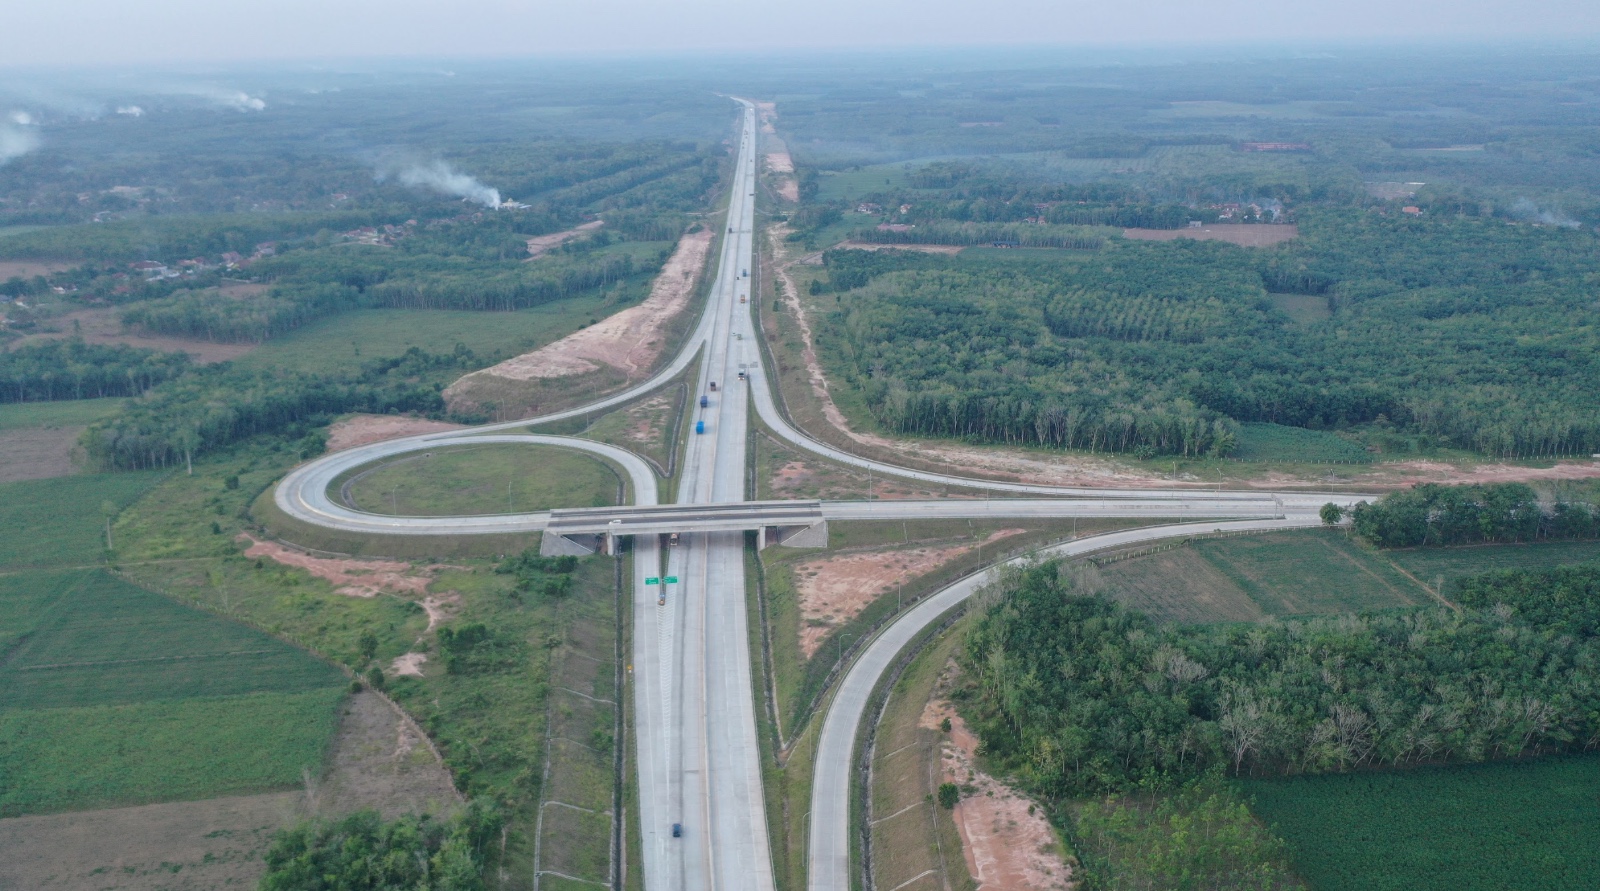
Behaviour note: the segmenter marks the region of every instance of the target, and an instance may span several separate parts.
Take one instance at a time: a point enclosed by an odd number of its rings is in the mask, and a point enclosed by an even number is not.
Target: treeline
[[[186,290],[170,297],[142,302],[124,310],[120,317],[124,326],[143,332],[210,341],[259,343],[300,327],[319,318],[356,307],[360,301],[360,292],[349,286],[330,284],[270,291],[241,297],[228,297],[209,290]]]
[[[213,291],[182,291],[170,297],[143,302],[124,310],[120,318],[126,326],[146,332],[224,342],[262,342],[329,315],[360,308],[397,308],[511,311],[547,303],[606,286],[658,267],[665,261],[665,250],[640,262],[627,250],[556,254],[528,264],[519,260],[491,264],[458,258],[399,256],[376,249],[331,248],[323,251],[301,251],[265,268],[281,281],[265,293],[242,297],[224,297]]]
[[[0,403],[136,396],[161,383],[179,376],[190,368],[189,355],[182,353],[167,353],[121,345],[86,344],[79,338],[26,345],[0,354]]]
[[[1091,227],[1020,224],[996,224],[932,222],[902,230],[877,228],[859,229],[850,236],[855,240],[878,244],[927,244],[972,246],[976,245],[999,244],[1019,247],[1056,248],[1094,251],[1105,247],[1108,233]]]
[[[1191,426],[1220,419],[1334,430],[1362,427],[1404,434],[1423,446],[1446,445],[1507,457],[1587,455],[1600,448],[1600,335],[1584,321],[1592,314],[1592,278],[1600,273],[1600,241],[1591,233],[1480,221],[1401,220],[1350,211],[1307,211],[1300,241],[1265,250],[1200,241],[1140,242],[1112,239],[1092,257],[1068,254],[1053,258],[929,257],[856,261],[840,250],[824,255],[830,282],[813,290],[842,292],[822,327],[820,344],[842,378],[860,387],[880,422],[899,431],[1045,443],[1084,440],[1027,433],[1044,407],[1054,404],[1083,418],[1123,411],[1125,428],[1158,407]],[[1323,295],[1331,318],[1296,320],[1281,309],[1274,288]],[[1192,437],[1135,433],[1110,439],[1190,455],[1200,443]]]
[[[149,259],[170,261],[196,257],[216,257],[228,251],[249,255],[258,243],[314,236],[319,231],[340,231],[392,221],[381,218],[376,212],[241,214],[154,216],[127,221],[46,228],[8,236],[4,243],[6,257],[128,262]]]
[[[1430,483],[1386,495],[1376,503],[1360,502],[1352,509],[1352,527],[1356,534],[1381,548],[1402,548],[1547,540],[1600,538],[1600,507],[1588,503],[1557,502],[1545,509],[1532,489],[1521,483],[1451,486]]]
[[[374,360],[346,375],[309,374],[287,369],[244,371],[226,364],[204,367],[166,383],[125,406],[117,416],[89,427],[82,442],[90,462],[105,470],[164,468],[191,462],[194,457],[254,436],[307,430],[338,414],[350,412],[388,413],[399,412],[442,413],[444,407],[437,371],[480,368],[481,363],[470,350],[459,344],[452,354],[432,354],[414,347],[401,357]]]
[[[1569,571],[1561,587],[1546,579],[1473,581],[1467,609],[1280,621],[1248,626],[1164,626],[1100,597],[1079,596],[1050,562],[1008,574],[969,636],[962,660],[970,681],[965,707],[990,758],[1035,794],[1056,798],[1194,779],[1213,769],[1252,775],[1316,773],[1370,766],[1483,760],[1592,749],[1600,744],[1600,686],[1593,682],[1600,646],[1592,631],[1600,621],[1600,598],[1572,596],[1595,590],[1600,565]]]

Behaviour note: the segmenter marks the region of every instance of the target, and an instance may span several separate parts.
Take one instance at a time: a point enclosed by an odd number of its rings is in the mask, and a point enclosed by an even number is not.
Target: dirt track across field
[[[534,259],[567,242],[603,226],[603,220],[595,220],[565,231],[531,238],[527,240],[529,260]]]

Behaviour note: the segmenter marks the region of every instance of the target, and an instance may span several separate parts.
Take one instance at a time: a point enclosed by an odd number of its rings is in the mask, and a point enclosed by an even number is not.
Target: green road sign
[[[669,576],[665,578],[665,584],[677,584],[679,581],[678,577],[673,576]]]
[[[645,584],[650,585],[655,585],[660,584],[661,580],[657,577],[647,577],[645,580]]]

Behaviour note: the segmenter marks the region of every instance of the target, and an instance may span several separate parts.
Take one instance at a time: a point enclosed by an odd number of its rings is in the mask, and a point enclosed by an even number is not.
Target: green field
[[[114,414],[126,400],[119,398],[68,400],[49,402],[9,403],[0,406],[0,431],[42,427],[68,427],[85,426]]]
[[[305,767],[317,772],[344,693],[345,676],[330,665],[260,632],[171,601],[95,570],[20,572],[0,579],[0,777],[0,816],[229,794],[293,786]]]
[[[359,310],[327,318],[270,341],[234,362],[244,368],[292,368],[313,373],[351,372],[373,358],[400,356],[413,346],[435,353],[448,353],[460,342],[484,358],[496,360],[529,351],[575,331],[603,310],[600,296],[584,296],[515,312],[390,309]]]
[[[1600,886],[1600,799],[1600,757],[1585,756],[1471,766],[1245,781],[1242,787],[1255,798],[1254,811],[1289,843],[1296,870],[1320,891],[1475,891],[1479,889],[1592,889]]]
[[[1202,540],[1147,556],[1107,563],[1093,573],[1090,583],[1133,608],[1164,620],[1184,622],[1253,621],[1266,617],[1352,612],[1416,606],[1434,602],[1420,585],[1409,579],[1377,555],[1361,548],[1335,530],[1308,530]]]
[[[1448,596],[1449,582],[1462,576],[1500,569],[1533,570],[1549,569],[1560,565],[1600,560],[1600,542],[1586,541],[1572,541],[1443,548],[1431,548],[1384,551],[1385,557],[1430,585],[1442,577]]]
[[[197,799],[294,787],[301,781],[303,768],[317,775],[345,693],[343,687],[326,687],[306,692],[155,701],[135,705],[0,711],[0,774],[7,778],[0,790],[0,817],[161,801]]]
[[[1326,431],[1318,431],[1267,423],[1246,423],[1241,425],[1238,444],[1233,456],[1239,460],[1256,462],[1317,463],[1341,462],[1346,463],[1370,463],[1372,457],[1361,445]]]
[[[19,481],[0,484],[0,570],[29,566],[80,565],[97,562],[105,548],[103,504],[109,503],[119,509],[127,506],[160,479],[160,472],[128,472],[120,473],[79,475],[49,479]]]
[[[619,478],[605,463],[582,453],[567,449],[502,444],[479,446],[459,446],[401,458],[367,472],[359,473],[343,484],[355,506],[362,510],[408,516],[478,515],[537,511],[555,508],[603,506],[615,504]]]

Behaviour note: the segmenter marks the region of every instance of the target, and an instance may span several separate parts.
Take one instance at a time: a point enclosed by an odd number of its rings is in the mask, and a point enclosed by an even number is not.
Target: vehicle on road
[[[702,420],[696,422],[695,431],[696,434],[705,434],[705,422]]]
[[[668,547],[676,547],[679,543],[679,533],[674,532],[669,534],[668,541]]]
[[[739,371],[736,378],[740,381],[747,381],[748,379],[747,373],[744,371]]]
[[[703,395],[700,399],[700,407],[705,408],[709,407],[709,398]]]
[[[710,381],[708,388],[710,392],[717,392],[717,383],[714,381]]]
[[[681,824],[675,822],[672,826],[672,836],[675,838],[681,837],[682,833],[682,829]]]

